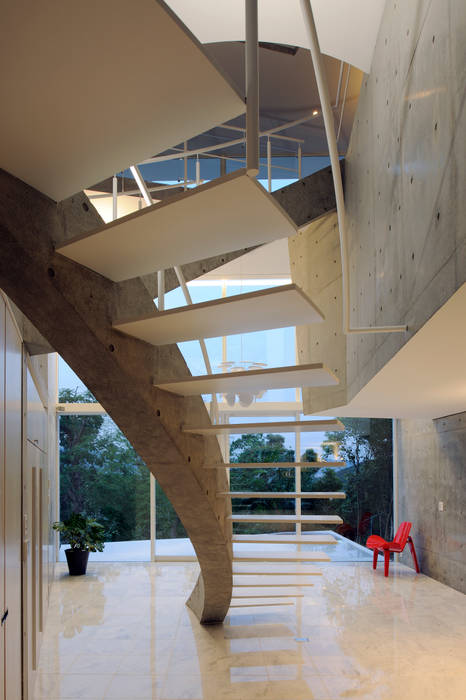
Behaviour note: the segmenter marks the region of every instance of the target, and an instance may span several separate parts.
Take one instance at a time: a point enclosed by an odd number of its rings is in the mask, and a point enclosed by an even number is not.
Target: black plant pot
[[[87,567],[89,555],[89,551],[78,550],[74,549],[66,549],[65,552],[67,560],[69,571],[70,576],[77,576],[86,574]]]

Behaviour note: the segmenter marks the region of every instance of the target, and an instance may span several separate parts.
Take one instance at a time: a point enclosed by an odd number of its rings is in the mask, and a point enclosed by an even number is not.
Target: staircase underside
[[[138,0],[137,5],[123,0],[81,0],[77,2],[17,0],[2,7],[2,41],[0,45],[0,64],[9,68],[3,71],[0,92],[1,167],[58,201],[115,173],[243,113],[245,109],[243,99],[207,57],[201,45],[164,3],[153,0]]]
[[[227,521],[229,502],[225,499],[216,499],[215,492],[228,489],[225,472],[204,469],[202,464],[222,461],[216,438],[186,435],[181,432],[181,425],[194,416],[200,425],[210,425],[210,420],[201,398],[186,399],[155,389],[152,381],[162,372],[182,376],[189,372],[176,345],[157,349],[137,339],[124,336],[111,328],[111,319],[134,310],[141,314],[153,308],[153,301],[140,279],[119,285],[53,252],[55,242],[65,237],[64,222],[74,230],[92,229],[99,224],[96,213],[88,204],[85,195],[77,195],[58,206],[48,198],[5,172],[0,170],[0,286],[77,374],[116,423],[155,476],[180,517],[196,552],[202,573],[188,603],[203,622],[221,622],[230,606],[232,583],[231,524]]]
[[[201,338],[219,337],[323,321],[323,316],[307,296],[295,285],[291,284],[195,304],[187,307],[180,307],[162,312],[155,312],[139,319],[121,320],[113,324],[116,329],[155,345],[183,342]]]
[[[124,433],[155,476],[180,517],[194,546],[201,569],[201,575],[188,602],[203,623],[222,622],[231,602],[232,575],[280,575],[284,576],[319,575],[308,563],[317,559],[292,552],[277,557],[265,552],[259,562],[253,552],[242,562],[232,563],[232,522],[248,522],[334,524],[341,522],[337,516],[256,516],[246,520],[241,516],[231,516],[231,498],[215,496],[229,488],[216,436],[219,429],[234,432],[282,431],[285,426],[292,431],[337,430],[344,426],[335,420],[217,426],[212,426],[203,402],[197,395],[186,398],[157,389],[154,384],[163,383],[167,376],[176,380],[188,376],[189,372],[177,347],[169,344],[158,347],[120,332],[111,326],[116,318],[139,318],[152,315],[155,284],[154,267],[146,276],[115,282],[53,251],[80,234],[84,237],[102,227],[102,221],[85,196],[78,194],[57,205],[41,193],[5,172],[0,170],[0,286],[39,332],[47,345],[61,354]],[[211,248],[206,254],[207,260],[190,262],[184,269],[190,279],[241,253],[238,249],[242,243],[235,239],[236,252],[213,258]],[[263,468],[336,466],[340,463],[282,463],[278,464],[226,465],[230,467]],[[267,211],[276,213],[292,227],[287,217],[266,197]],[[265,591],[264,605],[283,604],[274,602]],[[292,544],[304,544],[308,537],[296,537]],[[168,288],[175,286],[168,274]],[[318,544],[320,535],[311,543]],[[258,536],[257,542],[267,544]]]
[[[297,230],[293,221],[256,180],[242,169],[158,203],[79,236],[56,248],[58,252],[114,281],[120,281],[244,247],[265,243],[294,235]]]
[[[338,383],[338,380],[329,369],[320,363],[302,365],[234,372],[221,373],[209,375],[193,376],[186,379],[156,384],[160,389],[184,396],[218,393],[230,393],[251,392],[267,390],[311,386],[332,386]]]

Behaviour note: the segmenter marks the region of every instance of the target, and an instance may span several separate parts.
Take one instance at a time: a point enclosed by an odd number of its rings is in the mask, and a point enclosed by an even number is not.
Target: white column
[[[270,137],[268,137],[267,142],[267,161],[268,183],[268,188],[269,194],[272,190],[272,171],[271,156],[272,158],[271,149],[271,141]]]
[[[118,213],[117,215],[118,207],[118,184],[117,177],[113,175],[112,182],[112,220],[117,219]]]
[[[295,460],[296,462],[300,461],[301,443],[300,437],[300,433],[299,429],[296,429],[295,434]],[[298,494],[302,492],[301,479],[301,467],[295,467],[295,490]],[[301,498],[295,499],[295,511],[297,516],[301,517]],[[300,522],[296,524],[296,533],[299,537],[302,532],[302,527]],[[297,411],[295,418],[297,420],[301,419],[299,414]]]
[[[249,175],[256,176],[259,172],[259,62],[258,39],[258,0],[245,0],[245,18],[246,22],[245,33],[246,38],[245,47],[246,91],[246,167]]]
[[[157,301],[157,305],[158,311],[164,311],[165,280],[165,271],[160,269],[157,273],[158,292]]]
[[[156,530],[156,481],[154,475],[150,472],[150,555],[151,561],[155,561]]]

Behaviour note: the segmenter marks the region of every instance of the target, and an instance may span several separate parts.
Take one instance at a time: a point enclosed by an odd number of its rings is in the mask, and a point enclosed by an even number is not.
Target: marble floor
[[[127,541],[106,542],[103,552],[92,553],[92,561],[123,562],[150,562],[150,540],[133,540]],[[302,552],[308,549],[325,552],[331,556],[332,561],[372,561],[372,553],[366,548],[331,530],[315,530],[312,534],[328,534],[336,539],[337,545],[301,545]],[[156,539],[155,556],[166,557],[185,557],[195,559],[195,552],[190,540],[186,538]],[[251,550],[263,550],[263,544],[241,544],[235,546],[239,551]],[[66,562],[65,550],[69,545],[62,544],[59,551],[59,561]],[[274,549],[296,550],[296,546],[285,544],[275,544]]]
[[[385,700],[463,700],[466,696],[466,596],[400,565],[392,563],[390,577],[385,580],[381,566],[376,573],[367,562],[320,565],[324,576],[314,577],[315,587],[302,589],[305,595],[288,606],[233,609],[223,625],[202,627],[184,604],[198,574],[196,563],[90,563],[87,577],[69,578],[64,564],[57,564],[56,582],[52,586],[48,619],[42,644],[33,700],[96,699],[143,700],[222,699],[309,700],[358,699]]]

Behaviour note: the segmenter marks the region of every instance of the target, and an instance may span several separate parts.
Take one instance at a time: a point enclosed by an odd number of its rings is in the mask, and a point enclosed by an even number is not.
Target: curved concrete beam
[[[0,286],[76,373],[104,407],[155,476],[180,517],[196,551],[201,569],[201,576],[188,602],[201,621],[207,623],[221,622],[229,608],[232,588],[231,531],[226,516],[230,514],[229,500],[215,498],[216,491],[227,490],[226,474],[221,470],[204,469],[203,465],[222,461],[217,439],[181,433],[181,426],[186,422],[210,425],[210,420],[200,397],[185,399],[157,389],[152,384],[169,376],[187,377],[190,373],[177,346],[167,346],[159,349],[136,339],[125,336],[112,329],[111,321],[132,306],[137,310],[153,310],[153,302],[142,281],[138,279],[119,285],[55,253],[54,245],[71,231],[90,230],[100,223],[85,195],[77,195],[59,205],[4,171],[0,171]]]

